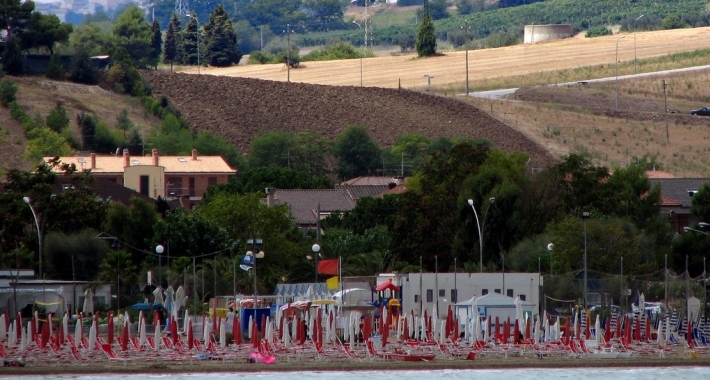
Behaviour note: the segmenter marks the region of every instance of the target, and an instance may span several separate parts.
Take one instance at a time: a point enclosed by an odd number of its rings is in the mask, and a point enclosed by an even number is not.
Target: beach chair
[[[73,345],[70,348],[71,355],[72,361],[74,364],[78,364],[82,366],[84,366],[88,364],[88,362],[80,353],[77,347]]]
[[[115,352],[113,350],[111,345],[106,343],[101,343],[100,347],[103,353],[105,354],[106,358],[113,362],[122,362],[126,367],[126,364],[132,359],[117,356]]]
[[[155,349],[156,346],[155,345],[156,343],[153,337],[154,336],[147,336],[146,339],[147,344],[148,344],[151,349]]]

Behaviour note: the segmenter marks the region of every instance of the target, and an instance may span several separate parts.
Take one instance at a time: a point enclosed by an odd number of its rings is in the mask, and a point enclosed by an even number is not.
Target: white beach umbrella
[[[68,321],[68,315],[69,314],[65,313],[63,318],[62,321],[63,336],[65,337],[69,336]]]
[[[597,314],[595,322],[595,340],[598,346],[599,344],[600,346],[602,340],[601,327],[600,318],[599,314]]]
[[[656,342],[659,346],[663,344],[663,334],[664,322],[659,320],[657,332],[657,337]]]
[[[161,325],[159,320],[155,323],[154,340],[155,348],[154,346],[155,351],[159,351],[162,343],[161,334]]]
[[[0,341],[4,340],[7,334],[6,324],[8,323],[6,320],[6,315],[4,314],[0,314]]]
[[[190,317],[187,309],[185,309],[184,317],[183,320],[183,324],[182,326],[183,332],[187,333],[188,320],[189,321],[190,321]]]
[[[516,310],[516,320],[518,321],[519,325],[519,326],[523,326],[524,318],[523,314],[522,303],[519,296],[517,296],[514,301],[514,303]]]
[[[290,335],[290,330],[289,326],[290,322],[289,323],[288,321],[284,323],[283,333],[282,334],[282,338],[283,344],[285,349],[288,349],[290,346],[290,340],[291,342]]]
[[[88,350],[93,351],[95,347],[97,334],[97,323],[94,319],[90,328],[89,334],[88,345]]]
[[[440,323],[439,334],[439,340],[440,344],[445,344],[446,342],[446,333],[445,324],[446,322],[442,320]]]
[[[538,344],[540,340],[541,334],[541,327],[539,314],[534,320],[534,330],[533,334],[534,344]]]
[[[225,348],[226,346],[226,331],[225,327],[226,321],[225,319],[221,319],[221,321],[219,329],[219,337],[220,347]]]
[[[163,291],[161,287],[157,287],[153,292],[154,298],[154,304],[164,304],[163,295]]]
[[[474,316],[473,321],[474,325],[473,330],[474,328],[474,341],[479,341],[481,338],[482,329],[481,328],[481,322],[480,318],[476,313]]]
[[[24,353],[26,350],[28,343],[28,331],[24,328],[22,328],[21,331],[21,337],[20,348],[20,352]]]
[[[7,343],[7,347],[11,347],[14,346],[16,337],[15,331],[15,323],[11,323],[9,324],[8,333],[8,338],[6,342]]]
[[[212,330],[212,322],[210,318],[205,318],[203,325],[203,339],[206,346],[211,340],[210,337],[210,333]],[[250,321],[251,323],[251,319],[250,317]]]
[[[82,310],[85,315],[93,314],[94,312],[93,301],[94,294],[93,289],[89,288],[84,291],[85,296]]]
[[[147,339],[146,334],[146,325],[145,318],[141,315],[139,322],[139,342],[142,348],[146,343]]]
[[[665,328],[666,332],[665,337],[666,342],[670,342],[670,336],[671,332],[670,323],[670,318],[668,317],[666,317],[665,324],[666,325]]]
[[[550,336],[550,330],[549,319],[545,318],[544,318],[542,322],[543,322],[543,328],[545,337],[544,342],[549,342],[551,341]]]
[[[253,327],[253,320],[252,316],[249,317],[248,330],[248,335],[251,339]]]
[[[484,331],[484,342],[486,343],[489,341],[490,337],[490,332],[488,327],[489,327],[490,316],[488,316],[485,321],[485,325],[486,327]]]
[[[75,346],[81,345],[80,344],[82,339],[83,327],[80,322],[79,320],[78,320],[75,326],[74,337]],[[29,323],[32,324],[31,320]]]
[[[165,291],[163,294],[164,296],[165,307],[168,312],[171,316],[172,317],[174,306],[174,298],[175,290],[171,287],[173,286],[169,286]]]

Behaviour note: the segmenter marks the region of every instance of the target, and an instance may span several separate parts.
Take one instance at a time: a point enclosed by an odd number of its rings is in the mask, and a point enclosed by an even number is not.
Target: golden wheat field
[[[634,57],[634,34],[622,34],[587,39],[582,35],[558,41],[540,43],[533,45],[518,45],[500,48],[469,51],[469,73],[471,83],[478,80],[512,76],[536,72],[551,71],[591,65],[614,64],[617,52],[616,47],[618,39],[618,61],[632,61]],[[414,55],[405,55],[368,58],[362,60],[363,86],[396,88],[400,85],[406,88],[424,88],[428,85],[426,75],[433,76],[432,87],[441,88],[465,82],[465,51],[447,51],[441,56],[426,58],[418,58]],[[635,36],[636,54],[638,59],[662,56],[670,53],[706,49],[710,40],[710,27],[701,28],[640,32]],[[290,70],[290,81],[297,82],[330,85],[360,86],[360,59],[335,61],[306,62],[299,68]],[[223,68],[204,68],[200,71],[205,74],[246,77],[286,82],[288,73],[284,64],[267,65],[246,65]],[[186,68],[184,72],[197,73],[196,67]]]

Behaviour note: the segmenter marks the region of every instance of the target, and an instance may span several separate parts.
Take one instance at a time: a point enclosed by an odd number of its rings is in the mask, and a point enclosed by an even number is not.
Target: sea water
[[[687,380],[710,379],[710,368],[704,367],[654,367],[650,368],[575,368],[553,369],[546,368],[524,369],[478,369],[444,370],[401,370],[395,371],[385,370],[347,371],[252,372],[227,373],[229,372],[214,373],[154,374],[130,374],[132,380],[144,379],[149,380],[177,379],[182,380],[227,380],[238,379],[261,380],[291,380],[296,376],[310,380],[330,380],[344,376],[373,380],[391,380],[396,379],[419,380],[478,379],[495,380],[521,379],[530,380],[565,380],[569,379],[600,380],[671,380]],[[67,375],[52,376],[53,379],[80,380],[124,380],[126,376],[121,374]],[[5,379],[20,379],[24,380],[45,379],[45,376],[0,376]]]

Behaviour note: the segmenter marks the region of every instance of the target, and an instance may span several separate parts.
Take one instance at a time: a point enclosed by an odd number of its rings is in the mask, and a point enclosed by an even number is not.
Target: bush
[[[248,63],[251,64],[262,64],[273,63],[274,57],[266,53],[259,51],[252,51],[249,57]]]
[[[89,55],[82,49],[78,49],[74,57],[70,76],[70,80],[78,83],[89,84],[96,84],[98,81],[98,77],[95,69],[92,64]]]
[[[51,79],[55,79],[59,80],[64,78],[66,73],[65,72],[62,64],[61,57],[57,54],[53,54],[50,59],[48,68],[45,72],[45,76]]]
[[[351,44],[343,42],[339,42],[324,48],[314,50],[307,54],[301,57],[301,61],[315,61],[336,60],[360,58],[364,56],[361,50],[357,49]]]
[[[29,137],[31,137],[33,131],[36,127],[32,119],[19,105],[16,101],[13,101],[8,104],[8,109],[10,110],[11,118],[12,118],[20,122],[24,132]]]
[[[3,79],[5,80],[0,81],[0,104],[5,107],[8,107],[9,103],[16,101],[16,96],[18,88],[12,81],[8,79]]]
[[[585,37],[590,38],[608,35],[609,35],[613,34],[611,30],[604,26],[596,26],[598,27],[593,27],[587,30]]]
[[[70,120],[67,114],[66,110],[61,103],[57,103],[55,107],[51,110],[46,119],[46,126],[55,132],[60,133],[65,127],[69,126]]]

